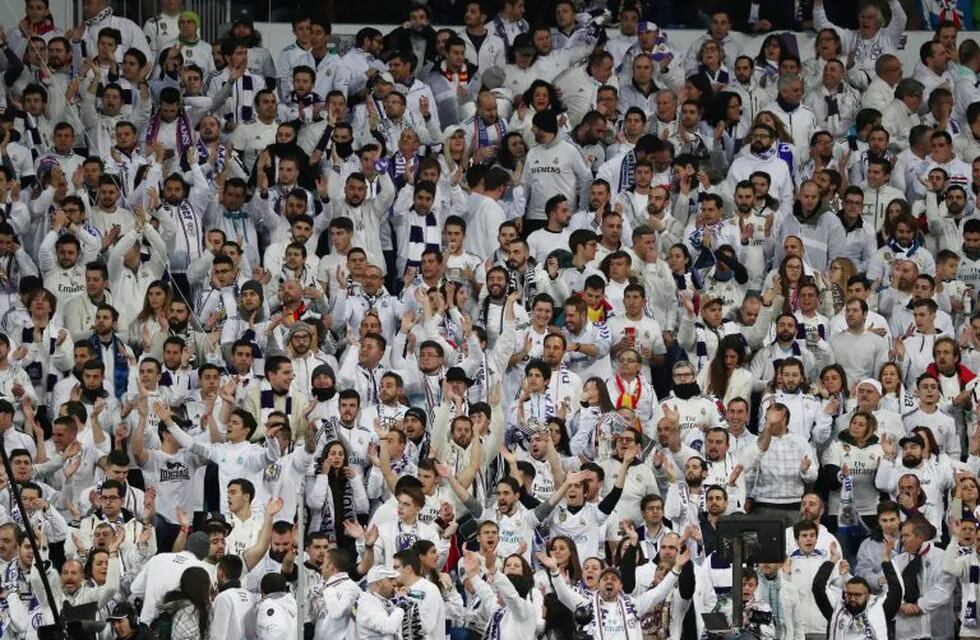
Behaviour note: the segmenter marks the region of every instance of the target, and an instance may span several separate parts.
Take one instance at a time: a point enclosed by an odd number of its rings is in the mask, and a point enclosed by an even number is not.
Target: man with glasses
[[[95,544],[95,528],[102,523],[109,523],[115,529],[122,528],[126,533],[125,543],[120,549],[124,566],[132,569],[143,560],[157,554],[156,535],[145,536],[141,535],[145,529],[153,526],[154,506],[152,494],[146,498],[137,511],[131,511],[128,507],[124,508],[123,495],[126,491],[126,486],[118,480],[109,479],[103,482],[98,492],[98,508],[80,521],[77,540],[85,546],[80,548],[72,545],[66,550],[68,557],[84,556],[91,546]]]
[[[611,350],[612,357],[621,357],[628,349],[640,354],[638,374],[647,381],[651,381],[651,367],[658,367],[665,362],[666,347],[663,341],[663,330],[660,323],[646,314],[647,301],[646,292],[641,284],[629,284],[624,288],[623,298],[624,314],[617,314],[607,320],[610,335],[613,346]],[[651,396],[651,401],[655,401],[655,397]]]
[[[617,409],[630,409],[645,425],[652,417],[657,398],[653,386],[641,375],[642,361],[638,348],[628,347],[620,351],[618,358],[618,366],[616,372],[606,384],[610,399]],[[630,340],[630,344],[635,344],[636,336],[635,328],[631,333],[627,332],[624,342]]]
[[[860,187],[852,185],[847,188],[844,195],[843,207],[837,214],[845,233],[845,242],[843,257],[849,258],[853,262],[859,273],[865,272],[871,257],[877,252],[877,241],[874,229],[869,225],[864,224],[863,212],[864,200],[864,192]]]
[[[606,528],[606,541],[618,541],[622,536],[622,521],[626,520],[634,523],[643,521],[645,514],[642,506],[647,496],[660,494],[658,482],[653,470],[649,464],[635,464],[630,466],[625,475],[622,493],[615,509],[610,514]],[[638,429],[626,428],[615,440],[615,449],[612,455],[598,463],[604,474],[604,486],[598,496],[602,496],[611,489],[620,472],[624,460],[638,459],[643,447],[643,437]]]
[[[776,133],[769,125],[760,124],[753,127],[750,136],[750,153],[738,156],[732,163],[728,173],[728,182],[733,192],[739,182],[749,179],[752,174],[759,171],[767,173],[770,178],[770,193],[778,200],[780,210],[791,211],[793,204],[795,187],[788,164],[778,156],[776,149]]]
[[[694,368],[688,361],[682,361],[675,364],[672,371],[673,381],[673,392],[654,410],[653,423],[659,425],[664,424],[677,425],[683,444],[689,446],[700,454],[702,447],[705,430],[712,426],[724,423],[724,418],[720,415],[715,401],[703,395],[697,382]]]

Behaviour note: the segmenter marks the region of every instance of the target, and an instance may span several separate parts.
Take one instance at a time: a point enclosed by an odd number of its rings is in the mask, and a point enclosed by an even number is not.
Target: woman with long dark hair
[[[737,397],[748,398],[751,394],[753,379],[752,374],[743,366],[746,359],[744,339],[741,335],[727,335],[721,340],[713,358],[708,367],[702,369],[698,377],[698,384],[705,393],[713,396],[727,405],[730,400]]]
[[[170,286],[161,280],[155,280],[148,285],[141,310],[129,327],[129,344],[137,349],[138,353],[149,350],[151,337],[158,333],[167,331],[169,327],[167,320],[167,315],[173,295]]]
[[[510,131],[505,135],[500,147],[497,157],[497,164],[508,171],[512,172],[523,166],[523,162],[529,148],[520,132]]]
[[[779,267],[777,284],[784,301],[783,312],[788,313],[793,313],[799,309],[798,294],[800,286],[814,280],[805,274],[805,266],[802,259],[794,255],[784,257]]]
[[[172,640],[205,640],[208,636],[212,613],[211,604],[211,583],[209,573],[202,567],[188,567],[180,577],[179,589],[166,594],[161,610],[171,612],[172,616],[171,636]]]
[[[778,34],[769,34],[763,41],[758,54],[755,60],[755,72],[760,75],[760,82],[761,86],[765,86],[770,82],[774,82],[779,74],[779,65],[782,58],[786,51],[785,47],[781,38]]]
[[[730,163],[748,135],[748,124],[743,115],[743,104],[741,95],[731,91],[722,91],[715,96],[708,120],[708,124],[715,127],[721,124],[724,130],[722,137],[722,143],[725,150],[726,159]]]
[[[573,587],[579,586],[582,579],[582,569],[576,544],[572,539],[566,536],[559,535],[551,539],[546,546],[547,553],[557,562],[562,573]],[[534,575],[535,585],[544,593],[552,592],[551,577],[548,571],[540,568]]]
[[[508,124],[508,131],[522,133],[525,141],[529,146],[535,144],[531,130],[533,117],[538,112],[548,110],[559,117],[565,110],[557,91],[553,85],[541,79],[534,81],[521,97],[520,104],[514,111]],[[563,125],[560,117],[559,123],[560,128],[567,130],[567,118]]]
[[[597,377],[591,377],[584,382],[581,397],[581,408],[573,415],[574,436],[571,443],[571,450],[574,455],[584,454],[594,459],[608,456],[611,451],[610,443],[600,437],[597,441],[594,431],[604,415],[615,412],[616,408],[611,399],[605,381]]]
[[[676,243],[670,247],[667,253],[666,260],[668,266],[674,278],[678,290],[686,290],[699,291],[703,286],[703,282],[701,278],[693,268],[693,260],[689,250],[684,243]]]
[[[319,472],[314,483],[307,485],[306,496],[306,504],[311,509],[310,530],[324,532],[333,544],[352,553],[356,551],[354,538],[347,535],[344,524],[350,521],[356,522],[359,515],[366,515],[369,509],[369,504],[365,487],[357,467],[349,464],[349,455],[343,443],[338,440],[332,440],[325,445],[321,457],[315,462]]]
[[[878,375],[878,380],[881,385],[881,399],[879,404],[880,408],[896,412],[900,412],[904,403],[906,394],[903,381],[904,377],[901,367],[896,362],[886,362],[882,367]]]

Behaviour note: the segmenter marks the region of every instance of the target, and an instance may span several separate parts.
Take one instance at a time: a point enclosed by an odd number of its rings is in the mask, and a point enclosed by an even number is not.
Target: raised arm
[[[242,559],[246,567],[249,571],[257,565],[265,555],[271,542],[272,532],[272,527],[276,516],[283,506],[283,499],[278,497],[268,501],[265,508],[262,527],[261,527],[258,538],[253,546],[243,552]]]

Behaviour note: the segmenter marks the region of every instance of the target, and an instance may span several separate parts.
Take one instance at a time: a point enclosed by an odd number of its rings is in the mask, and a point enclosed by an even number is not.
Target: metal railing
[[[232,11],[231,0],[184,0],[183,5],[184,9],[196,12],[200,17],[200,39],[213,44],[224,34],[230,24]],[[160,12],[157,0],[112,0],[112,5],[116,15],[127,17],[142,28],[146,20]],[[78,2],[76,6],[76,16],[80,21],[82,3]]]

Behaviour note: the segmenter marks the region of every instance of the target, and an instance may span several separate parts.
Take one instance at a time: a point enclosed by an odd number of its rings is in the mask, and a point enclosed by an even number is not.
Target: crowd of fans
[[[977,420],[980,317],[974,310],[980,275],[980,44],[960,31],[972,24],[972,6],[924,0],[916,20],[935,29],[904,66],[907,16],[900,1],[861,3],[853,30],[831,21],[822,1],[706,11],[706,30],[684,49],[653,21],[652,4],[556,1],[548,24],[528,24],[523,0],[457,1],[464,27],[433,29],[433,7],[413,3],[400,27],[359,29],[349,52],[336,53],[330,23],[315,13],[293,20],[294,43],[270,52],[249,20],[235,21],[218,43],[203,42],[199,16],[170,0],[141,28],[100,0],[85,0],[79,25],[55,25],[45,0],[27,0],[23,20],[0,31],[0,436],[10,470],[0,476],[0,640],[33,640],[75,606],[104,622],[101,639],[326,640],[700,640],[713,613],[759,638],[854,640],[980,638],[980,431]],[[750,566],[736,585],[718,522],[740,512],[785,526],[785,562]],[[741,620],[732,620],[735,589],[746,604]],[[803,32],[817,30],[811,56]]]

